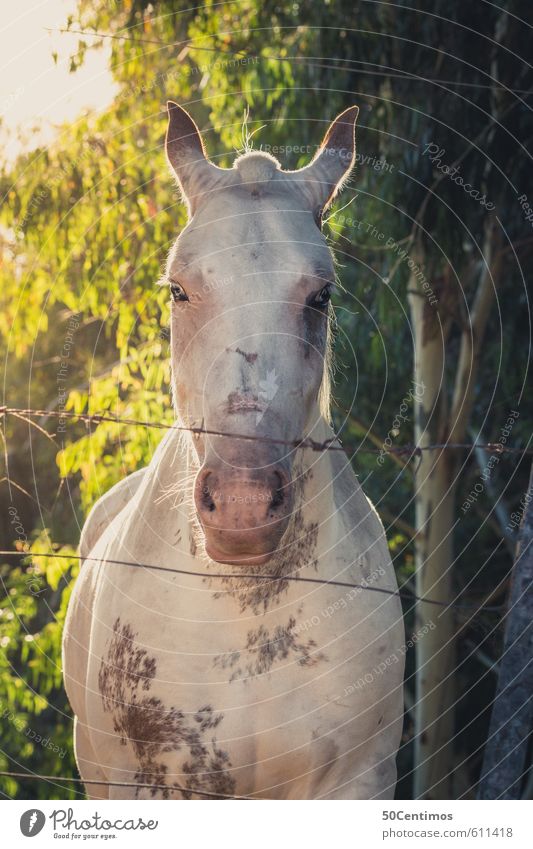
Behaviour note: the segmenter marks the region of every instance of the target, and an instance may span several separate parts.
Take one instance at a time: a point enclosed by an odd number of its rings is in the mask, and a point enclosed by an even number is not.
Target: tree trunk
[[[461,326],[461,342],[449,404],[444,370],[452,314],[456,318],[460,313],[460,301],[455,283],[442,276],[436,293],[429,289],[425,274],[422,248],[418,244],[416,262],[409,260],[412,273],[409,289],[409,302],[414,342],[414,378],[415,442],[421,447],[434,443],[463,442],[466,436],[474,399],[474,392],[485,330],[502,272],[502,235],[496,219],[486,219],[481,267],[468,318]],[[435,624],[416,644],[415,735],[414,798],[452,799],[455,659],[453,608],[446,610],[422,603],[417,605],[416,629],[431,621]],[[453,599],[453,536],[457,463],[453,451],[434,449],[423,452],[415,483],[416,526],[415,547],[416,587],[418,595],[447,602]],[[431,304],[437,294],[439,302]]]
[[[429,623],[433,625],[416,643],[415,725],[414,798],[451,798],[451,781],[452,763],[451,750],[454,727],[454,620],[452,611],[421,603],[416,608],[415,633]],[[416,526],[415,549],[416,591],[419,596],[445,601],[452,597],[454,490],[453,462],[448,452],[438,450],[423,451],[415,482]],[[428,302],[426,295],[414,278],[410,286],[409,303],[415,342],[414,367],[415,390],[414,394],[415,434],[416,444],[422,447],[441,440],[443,423],[446,417],[446,401],[443,382],[445,343],[440,325],[435,320],[435,307]]]
[[[526,759],[529,737],[532,730],[533,708],[533,663],[532,659],[533,635],[533,465],[527,494],[524,500],[524,509],[512,578],[505,632],[504,644],[498,684],[485,752],[478,798],[483,799],[520,799],[521,784],[526,770]]]

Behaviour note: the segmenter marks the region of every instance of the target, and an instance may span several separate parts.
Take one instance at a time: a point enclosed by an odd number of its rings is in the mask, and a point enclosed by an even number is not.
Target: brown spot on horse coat
[[[230,678],[230,683],[239,678],[247,679],[270,672],[275,662],[288,658],[291,653],[296,655],[297,665],[309,667],[327,659],[323,653],[316,651],[316,642],[311,639],[306,642],[297,642],[297,624],[295,618],[291,616],[286,626],[277,626],[271,632],[262,625],[258,628],[248,632],[246,644],[242,652],[236,650],[225,654],[216,656],[214,660],[214,665],[223,668],[234,668],[241,658],[243,651],[248,653],[249,661],[235,669]]]
[[[218,746],[213,732],[223,719],[223,714],[215,712],[210,705],[203,706],[191,716],[173,706],[168,709],[159,698],[148,695],[156,675],[157,661],[135,642],[135,634],[129,624],[123,624],[118,617],[114,624],[112,637],[106,655],[101,662],[98,680],[104,711],[112,713],[114,731],[120,736],[121,744],[131,746],[139,766],[133,779],[140,784],[168,784],[168,789],[152,788],[151,795],[169,798],[172,792],[181,791],[183,798],[190,798],[197,789],[224,796],[233,795],[235,791],[235,781],[228,771],[231,766],[229,755]],[[182,755],[176,758],[176,773],[180,772],[185,776],[174,783],[162,756],[172,752]]]
[[[243,352],[238,346],[235,352],[243,356],[248,364],[253,364],[257,360],[258,354],[254,352],[250,353]]]

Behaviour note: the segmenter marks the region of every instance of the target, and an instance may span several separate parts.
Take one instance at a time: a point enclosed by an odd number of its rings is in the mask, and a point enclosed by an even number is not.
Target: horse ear
[[[304,177],[306,185],[312,197],[315,207],[323,210],[329,205],[348,177],[355,163],[356,146],[355,141],[355,127],[359,111],[358,106],[352,106],[344,111],[333,121],[328,129],[320,147],[311,163],[300,171],[300,175]]]
[[[182,194],[192,216],[201,196],[210,189],[219,169],[207,158],[201,136],[198,127],[188,112],[173,101],[168,101],[167,105],[169,121],[167,131],[165,148],[168,161],[179,183]]]

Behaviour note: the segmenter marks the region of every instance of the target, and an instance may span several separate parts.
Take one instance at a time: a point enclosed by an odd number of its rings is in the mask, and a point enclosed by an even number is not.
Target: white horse
[[[328,419],[328,356],[330,300],[335,278],[332,256],[320,228],[321,216],[354,165],[357,106],[346,110],[332,124],[311,164],[288,173],[266,152],[246,152],[227,170],[208,161],[197,126],[185,110],[170,102],[166,153],[189,208],[190,220],[170,252],[166,275],[172,300],[171,336],[172,388],[178,426],[203,428],[201,435],[169,429],[149,465],[115,486],[94,507],[83,529],[79,550],[84,561],[70,603],[64,636],[64,681],[75,716],[75,748],[80,775],[93,798],[193,798],[364,799],[393,797],[396,777],[395,760],[402,728],[403,624],[396,582],[381,521],[361,488],[343,451],[315,451],[297,444],[303,438],[336,443]]]

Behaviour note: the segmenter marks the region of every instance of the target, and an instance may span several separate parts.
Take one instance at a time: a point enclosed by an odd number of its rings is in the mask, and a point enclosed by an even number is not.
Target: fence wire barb
[[[253,580],[265,582],[289,581],[364,590],[402,598],[412,601],[442,607],[503,613],[504,605],[488,605],[450,601],[442,601],[418,596],[411,591],[407,592],[390,590],[384,588],[335,580],[327,580],[296,575],[283,575],[277,576],[266,574],[232,573],[215,573],[197,570],[191,570],[112,559],[95,557],[77,554],[66,554],[55,552],[41,552],[0,550],[0,556],[39,557],[48,557],[60,559],[72,559],[82,561],[89,560],[99,563],[149,569],[164,572],[211,579],[218,578],[224,580]]]
[[[362,448],[358,446],[332,444],[343,437],[341,433],[320,442],[308,437],[292,440],[288,440],[208,429],[202,426],[190,426],[160,422],[155,422],[111,416],[106,413],[100,414],[76,413],[69,411],[39,410],[0,406],[0,418],[10,415],[17,417],[40,418],[76,419],[90,425],[105,422],[130,426],[136,426],[185,432],[189,432],[197,436],[204,435],[289,446],[295,449],[307,448],[317,452],[353,450],[353,453],[379,455],[395,454],[399,455],[406,454],[415,457],[422,457],[422,452],[433,450],[467,450],[480,449],[492,453],[529,455],[533,454],[533,450],[526,446],[518,447],[505,446],[500,443],[458,443],[442,442],[421,446],[410,444],[399,446],[385,446],[379,449]]]

